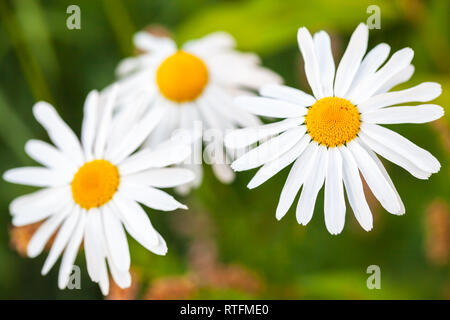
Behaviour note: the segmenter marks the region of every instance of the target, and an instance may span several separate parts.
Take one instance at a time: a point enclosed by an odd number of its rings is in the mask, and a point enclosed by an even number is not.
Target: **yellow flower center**
[[[203,91],[208,81],[208,70],[204,62],[197,57],[189,53],[179,50],[174,54],[165,59],[158,68],[156,74],[156,81],[161,94],[168,99],[180,103],[195,100]]]
[[[84,209],[89,209],[102,206],[111,200],[118,188],[120,182],[120,178],[118,169],[116,166],[105,160],[94,160],[84,164],[77,172],[74,176],[71,185],[73,200]]]
[[[317,142],[328,147],[335,147],[346,143],[354,139],[358,134],[360,127],[360,115],[356,106],[346,99],[337,97],[327,97],[318,100],[310,107],[305,118],[305,121],[309,135]]]

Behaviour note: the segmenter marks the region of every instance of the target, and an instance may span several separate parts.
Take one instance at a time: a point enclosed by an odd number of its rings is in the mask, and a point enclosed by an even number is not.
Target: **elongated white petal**
[[[363,186],[357,165],[350,151],[344,146],[342,146],[338,149],[341,153],[343,161],[343,178],[348,200],[357,220],[363,229],[367,231],[371,230],[373,226],[373,218],[364,193]]]
[[[244,128],[235,130],[231,132],[225,136],[225,147],[233,149],[238,149],[246,147],[261,140],[271,136],[285,131],[298,126],[304,122],[304,117],[300,117],[298,118],[291,118],[287,119],[277,122],[260,126]]]
[[[108,157],[114,164],[118,164],[125,159],[139,147],[148,136],[152,130],[156,127],[164,115],[165,109],[160,107],[156,107],[149,110],[139,122],[130,129],[128,134],[117,145],[111,152],[112,153]]]
[[[289,174],[281,193],[279,202],[276,211],[276,218],[279,220],[285,215],[291,206],[300,188],[310,173],[310,170],[315,159],[319,148],[316,142],[311,142],[308,146],[298,159],[295,162],[289,173]]]
[[[329,155],[325,183],[324,202],[325,222],[327,229],[331,234],[336,235],[342,232],[345,222],[345,214],[346,208],[344,196],[342,166],[342,158],[338,149],[339,148],[330,148],[328,151]]]
[[[43,250],[46,244],[50,238],[55,232],[62,222],[72,210],[73,206],[68,206],[67,208],[59,213],[54,215],[45,221],[33,235],[28,244],[27,249],[27,255],[31,258],[38,256]]]
[[[176,46],[174,42],[171,38],[167,37],[160,37],[156,36],[144,31],[141,31],[136,33],[133,37],[133,42],[135,46],[142,50],[151,52],[153,51],[166,50],[164,51],[172,50],[176,50]]]
[[[93,158],[93,148],[96,134],[97,126],[97,120],[99,109],[99,94],[97,90],[92,90],[88,95],[85,102],[84,107],[84,116],[82,124],[81,137],[82,146],[84,151],[87,162]]]
[[[71,198],[71,194],[70,187],[58,187],[54,188],[47,188],[36,191],[32,193],[21,196],[14,199],[11,203],[9,207],[11,214],[14,216],[25,214],[32,215],[34,214],[39,215],[41,211],[46,212],[52,212],[59,207],[58,204],[64,205],[68,203]]]
[[[364,82],[376,72],[380,66],[384,63],[388,56],[390,51],[390,46],[385,43],[381,43],[368,52],[362,61],[360,66],[354,78],[351,86],[347,95],[347,96],[351,97],[356,89],[357,90],[360,85],[364,84]]]
[[[40,167],[23,167],[7,170],[3,175],[3,179],[7,181],[12,183],[32,186],[43,187],[54,187],[66,185],[71,181],[72,176],[68,173],[64,171],[55,169],[51,169]]]
[[[130,198],[143,204],[148,207],[158,210],[167,211],[172,211],[180,208],[187,209],[187,207],[177,201],[170,195],[165,192],[158,189],[146,186],[141,185],[125,184],[121,184],[120,189],[121,192]]]
[[[250,190],[251,189],[255,188],[263,183],[269,179],[284,168],[293,162],[301,155],[308,145],[311,139],[307,133],[293,148],[285,153],[277,159],[272,160],[272,161],[267,163],[259,169],[247,186]]]
[[[193,171],[183,168],[160,168],[158,169],[151,169],[130,175],[126,176],[122,178],[122,182],[150,186],[158,188],[170,188],[192,182],[195,178]]]
[[[42,275],[46,275],[54,265],[61,253],[64,249],[72,236],[77,225],[80,217],[81,216],[80,207],[74,206],[71,212],[65,220],[59,230],[44,264],[41,273]]]
[[[104,264],[104,256],[102,248],[101,239],[103,236],[103,232],[101,224],[99,223],[100,219],[100,211],[96,208],[92,208],[89,212],[86,217],[86,224],[83,243],[85,254],[88,273],[92,281],[99,282],[102,269],[102,264]]]
[[[292,128],[276,137],[273,138],[248,152],[232,163],[231,167],[236,171],[242,171],[252,169],[258,167],[279,157],[290,149],[302,138],[306,131],[305,125],[300,127]]]
[[[86,217],[86,213],[82,213],[70,239],[65,250],[61,263],[58,276],[58,285],[59,289],[63,289],[67,286],[72,269],[74,263],[77,255],[78,250],[82,242],[83,238]]]
[[[327,167],[328,165],[328,154],[326,146],[319,146],[318,154],[311,167],[310,173],[305,181],[300,197],[297,207],[296,214],[297,221],[299,224],[306,225],[311,219],[313,215],[316,200],[318,193],[323,186]]]
[[[359,104],[358,107],[360,113],[365,113],[379,109],[384,107],[398,104],[402,103],[413,102],[426,102],[434,99],[440,95],[442,91],[440,84],[431,82],[425,82],[413,87],[405,90],[383,93],[372,97],[363,103]]]
[[[123,222],[128,233],[146,248],[154,246],[158,244],[158,238],[156,232],[151,223],[147,215],[140,205],[133,200],[125,196],[120,192],[116,192],[112,202],[116,207],[117,212],[120,214],[121,220]]]
[[[354,104],[358,104],[362,103],[366,101],[371,97],[381,88],[386,85],[390,83],[391,79],[394,77],[411,63],[414,53],[411,48],[405,48],[394,53],[387,63],[379,70],[358,87],[353,93],[353,95],[348,97]]]
[[[377,153],[382,156],[386,159],[398,165],[403,168],[409,172],[415,177],[421,179],[428,179],[431,173],[423,170],[416,166],[409,158],[407,154],[403,154],[397,151],[391,149],[382,143],[367,136],[364,132],[360,132],[359,136],[362,142],[367,146]]]
[[[313,39],[314,43],[320,71],[320,78],[323,92],[325,97],[333,96],[333,87],[335,72],[335,64],[333,58],[331,47],[331,43],[329,35],[324,31],[319,32],[315,33]]]
[[[444,111],[441,106],[430,104],[423,104],[425,105],[411,106],[399,106],[379,109],[371,112],[365,113],[361,115],[361,120],[368,123],[377,124],[388,124],[411,123],[424,123],[436,120],[440,118],[444,115]]]
[[[297,37],[299,47],[303,57],[305,73],[309,84],[316,99],[324,98],[320,77],[320,67],[313,40],[308,30],[304,26],[298,30]]]
[[[282,100],[302,106],[310,106],[314,104],[316,100],[314,97],[298,89],[283,85],[273,84],[269,84],[262,87],[259,91],[260,95],[270,98],[278,99]]]
[[[432,173],[437,173],[440,169],[440,163],[432,154],[416,145],[396,132],[380,126],[371,124],[363,124],[360,129],[371,138],[397,153],[402,154],[410,160],[414,165],[423,170]]]
[[[114,281],[120,288],[124,289],[129,287],[130,286],[132,281],[131,276],[129,270],[119,270],[115,265],[110,257],[110,255],[108,255],[108,261],[109,267],[112,277]]]
[[[33,113],[36,119],[46,130],[50,138],[57,147],[66,154],[68,158],[72,159],[75,163],[80,164],[84,161],[83,153],[78,139],[74,133],[70,128],[60,117],[54,108],[50,104],[40,101],[33,106]]]
[[[50,144],[43,141],[37,140],[28,140],[25,146],[25,150],[28,155],[33,159],[43,165],[49,168],[66,170],[74,173],[76,169],[76,164],[72,162],[72,160],[68,158],[60,151]]]
[[[105,234],[106,245],[111,256],[111,258],[115,266],[121,271],[125,271],[129,270],[130,266],[130,256],[127,239],[121,222],[115,211],[106,204],[100,209],[102,216],[103,225]]]
[[[341,97],[345,97],[351,85],[356,73],[357,72],[367,48],[368,38],[368,27],[362,23],[358,25],[351,37],[349,43],[336,71],[336,76],[334,86],[334,95]]]
[[[95,139],[94,152],[95,158],[102,158],[104,157],[108,133],[110,132],[112,120],[112,114],[115,101],[117,94],[118,89],[118,85],[116,84],[111,87],[109,91],[102,93],[101,97],[101,102],[103,105],[99,118],[97,133]]]
[[[396,195],[396,192],[384,175],[380,168],[374,160],[360,144],[359,144],[356,139],[347,144],[347,146],[351,152],[368,185],[377,199],[388,212],[395,214],[402,214],[402,205]]]
[[[394,87],[409,80],[412,76],[415,70],[414,66],[412,65],[408,65],[407,67],[393,75],[390,80],[389,80],[381,87],[375,92],[375,95],[386,92],[390,90]]]
[[[301,117],[307,114],[307,110],[305,107],[288,102],[262,97],[240,96],[235,99],[235,103],[239,106],[251,113],[262,116],[280,118],[284,118]]]
[[[160,168],[179,163],[185,160],[191,154],[191,149],[189,145],[177,143],[170,143],[152,150],[150,149],[144,149],[136,153],[124,161],[119,166],[120,175],[126,175],[152,168]]]

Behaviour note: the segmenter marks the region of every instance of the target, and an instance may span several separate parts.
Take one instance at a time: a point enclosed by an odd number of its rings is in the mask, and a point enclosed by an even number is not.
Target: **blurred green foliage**
[[[95,1],[55,0],[1,0],[0,8],[0,171],[30,163],[22,148],[28,138],[47,139],[44,130],[38,126],[31,113],[31,106],[41,98],[53,103],[66,121],[79,133],[83,101],[90,90],[103,88],[114,80],[114,69],[120,59],[133,54],[132,33],[149,25],[161,25],[171,31],[179,43],[218,30],[228,31],[236,37],[240,49],[261,54],[265,65],[281,74],[287,84],[309,90],[304,78],[296,38],[297,28],[306,25],[312,32],[324,29],[332,35],[337,59],[341,56],[352,30],[369,16],[366,10],[369,5],[375,4],[381,7],[381,30],[371,30],[369,48],[380,42],[388,42],[395,51],[408,45],[415,50],[414,62],[416,73],[406,87],[425,81],[437,81],[443,85],[443,95],[436,101],[447,110],[450,100],[449,20],[450,2],[446,0],[377,1],[373,0],[334,1],[262,0],[233,1],[203,0],[179,1],[153,0],[149,1],[99,0]],[[260,284],[260,289],[255,291],[231,287],[211,286],[199,289],[192,298],[239,298],[412,299],[450,299],[449,238],[449,209],[441,215],[446,237],[436,237],[428,219],[430,203],[439,199],[448,205],[450,198],[449,175],[449,115],[448,110],[444,119],[432,124],[391,126],[431,152],[441,160],[442,170],[427,181],[418,180],[394,165],[384,162],[406,205],[407,213],[401,217],[390,215],[374,203],[374,229],[367,234],[359,227],[351,211],[347,210],[346,227],[340,236],[332,236],[324,229],[322,195],[319,196],[314,217],[307,227],[298,226],[293,208],[280,223],[275,220],[275,210],[280,192],[287,175],[287,169],[257,189],[251,191],[244,188],[254,172],[241,173],[231,186],[221,185],[207,168],[203,186],[183,199],[192,209],[185,213],[167,213],[149,212],[150,217],[169,245],[169,254],[164,257],[155,256],[130,239],[133,268],[139,277],[141,294],[156,280],[174,276],[184,276],[192,273],[192,244],[195,240],[191,232],[180,233],[177,219],[194,220],[206,215],[209,225],[208,238],[218,250],[214,260],[222,265],[239,265],[255,274]],[[82,266],[82,290],[57,290],[57,267],[45,278],[39,274],[45,255],[32,260],[21,257],[10,248],[8,202],[31,189],[0,182],[0,298],[101,298],[98,288],[88,278],[82,253],[76,262]],[[366,268],[373,264],[381,266],[382,290],[369,290],[366,286]],[[75,3],[81,7],[81,30],[67,30],[66,25],[66,7]],[[444,245],[444,262],[437,263],[428,256],[431,247]]]

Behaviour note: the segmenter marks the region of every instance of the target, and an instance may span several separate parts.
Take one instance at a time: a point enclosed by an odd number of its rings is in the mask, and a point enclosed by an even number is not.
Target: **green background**
[[[369,200],[374,216],[374,229],[367,233],[359,227],[351,211],[347,210],[346,225],[342,234],[333,237],[326,230],[323,217],[323,190],[319,195],[314,217],[307,227],[299,226],[292,208],[282,221],[276,222],[275,210],[288,170],[284,170],[259,188],[251,191],[245,187],[255,171],[239,174],[232,186],[221,185],[207,167],[203,186],[186,197],[178,197],[190,206],[190,211],[170,213],[149,212],[152,222],[165,238],[170,249],[166,257],[160,257],[148,252],[130,238],[131,255],[138,288],[137,298],[145,297],[148,290],[163,287],[178,293],[186,281],[195,283],[188,298],[339,299],[450,299],[449,254],[450,243],[449,192],[449,164],[450,148],[449,111],[442,119],[431,124],[390,126],[416,143],[432,152],[442,163],[441,171],[427,181],[417,180],[396,165],[384,162],[406,206],[406,215],[398,217],[388,214],[375,201]],[[77,1],[71,0],[0,0],[0,173],[12,167],[32,164],[23,151],[24,143],[31,138],[48,139],[31,114],[31,106],[40,99],[53,103],[62,116],[79,135],[83,101],[90,90],[103,88],[114,80],[114,68],[121,59],[133,54],[132,34],[149,25],[160,25],[170,31],[179,43],[218,30],[229,31],[237,40],[239,49],[259,53],[265,65],[282,75],[287,84],[309,91],[302,68],[302,61],[296,42],[296,30],[304,25],[312,32],[323,29],[331,34],[336,60],[340,57],[352,32],[359,22],[365,22],[370,15],[366,10],[371,3],[381,7],[381,30],[370,30],[369,49],[381,42],[389,43],[393,51],[408,46],[414,48],[416,72],[405,88],[426,80],[442,83],[444,93],[435,101],[446,109],[450,101],[449,17],[450,2],[446,0],[426,1],[326,1],[266,0],[228,1],[200,0],[182,1],[152,0],[146,1],[102,0]],[[10,247],[8,203],[16,196],[29,192],[31,188],[9,184],[1,180],[0,185],[0,298],[27,299],[81,299],[102,298],[98,287],[88,279],[83,253],[76,260],[81,267],[81,290],[58,290],[57,285],[57,265],[45,278],[39,274],[46,254],[34,259],[23,258]],[[66,7],[75,3],[81,7],[81,30],[68,30]],[[368,265],[378,265],[381,269],[381,290],[369,290],[366,285]],[[159,297],[179,297],[168,294]]]

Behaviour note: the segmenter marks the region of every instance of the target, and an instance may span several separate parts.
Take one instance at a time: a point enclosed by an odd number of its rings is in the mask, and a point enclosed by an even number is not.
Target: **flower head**
[[[164,167],[181,162],[190,154],[190,147],[169,140],[154,149],[145,149],[135,152],[157,124],[161,117],[160,109],[156,108],[142,113],[130,113],[113,116],[113,108],[118,87],[113,87],[109,92],[101,94],[94,90],[86,98],[81,137],[81,142],[52,106],[45,102],[37,102],[32,109],[35,117],[46,130],[54,146],[43,141],[29,140],[24,148],[29,156],[44,166],[15,168],[4,173],[3,178],[13,183],[42,187],[39,191],[16,198],[10,205],[14,226],[22,226],[45,220],[29,241],[27,248],[27,256],[34,257],[40,254],[49,240],[56,234],[49,253],[42,270],[42,274],[47,274],[59,257],[63,253],[57,285],[62,289],[67,286],[78,249],[83,241],[88,272],[92,280],[99,283],[102,292],[106,295],[110,289],[106,261],[114,281],[122,288],[130,286],[130,255],[125,230],[143,246],[156,254],[163,255],[168,251],[165,241],[152,225],[147,215],[138,202],[153,209],[167,211],[186,207],[158,188],[174,187],[190,182],[195,176],[188,169]]]
[[[118,96],[117,109],[134,109],[137,101],[144,101],[149,108],[163,107],[164,115],[153,136],[149,137],[146,145],[152,146],[169,137],[174,133],[182,130],[194,146],[201,145],[194,150],[202,152],[202,140],[211,146],[205,148],[205,158],[211,165],[216,176],[224,183],[232,182],[234,175],[228,164],[234,157],[223,148],[223,135],[225,130],[240,127],[252,126],[260,123],[258,118],[239,107],[233,104],[233,97],[238,93],[248,93],[268,83],[278,83],[282,81],[278,75],[260,66],[260,59],[254,54],[235,51],[235,41],[229,34],[222,32],[213,33],[200,39],[187,42],[179,49],[171,39],[164,37],[158,37],[146,32],[138,32],[134,38],[134,43],[143,53],[139,56],[122,61],[117,70],[122,85]],[[196,154],[184,164],[196,172],[197,179],[190,185],[197,186],[201,183],[201,160]],[[203,134],[205,130],[210,130],[210,135]]]
[[[332,55],[329,35],[322,30],[312,37],[305,27],[298,30],[298,42],[304,61],[306,76],[314,95],[289,87],[277,85],[266,85],[260,91],[261,97],[238,97],[235,102],[254,115],[285,119],[271,124],[236,130],[226,137],[225,144],[231,148],[243,148],[264,139],[268,140],[236,160],[232,165],[233,170],[242,171],[262,166],[248,185],[249,189],[257,187],[290,164],[294,163],[282,191],[276,213],[277,219],[281,219],[290,208],[301,187],[303,187],[296,211],[297,221],[304,226],[311,220],[318,192],[324,186],[324,206],[326,227],[331,234],[338,234],[344,229],[346,207],[344,197],[344,187],[350,204],[357,219],[365,230],[372,230],[372,215],[364,195],[360,172],[377,199],[388,212],[399,215],[405,213],[405,208],[389,176],[375,153],[400,166],[419,179],[428,179],[431,174],[440,171],[439,161],[429,153],[395,132],[380,125],[399,123],[423,123],[439,119],[444,113],[440,106],[429,104],[410,106],[392,106],[405,103],[430,101],[441,94],[441,86],[436,83],[426,82],[412,88],[400,91],[389,91],[395,86],[410,79],[415,68],[411,65],[413,49],[407,48],[395,52],[387,62],[390,47],[383,43],[366,53],[368,38],[368,27],[361,23],[354,32],[336,71]]]

